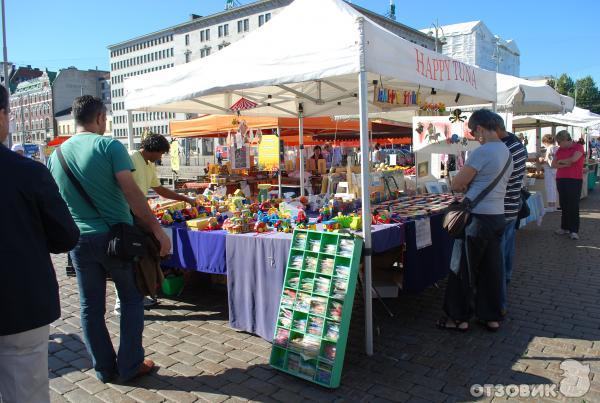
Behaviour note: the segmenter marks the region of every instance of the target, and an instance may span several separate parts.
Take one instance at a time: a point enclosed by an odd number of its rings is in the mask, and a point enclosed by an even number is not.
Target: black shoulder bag
[[[106,254],[112,257],[116,257],[126,261],[132,261],[147,254],[146,241],[146,237],[142,230],[135,226],[127,223],[118,223],[111,226],[102,215],[94,203],[92,199],[72,172],[68,166],[63,155],[60,147],[58,147],[56,153],[62,167],[72,183],[83,198],[96,212],[109,228],[109,237],[106,249]]]
[[[503,176],[510,165],[513,156],[509,153],[509,157],[504,167],[497,177],[472,201],[466,198],[461,202],[455,201],[448,206],[447,211],[443,219],[442,225],[452,238],[461,238],[464,234],[464,230],[469,221],[472,209],[494,188]]]

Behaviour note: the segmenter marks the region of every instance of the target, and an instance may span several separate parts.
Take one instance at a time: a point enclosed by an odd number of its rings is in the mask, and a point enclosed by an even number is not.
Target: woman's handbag
[[[504,167],[497,177],[472,201],[466,198],[461,202],[454,202],[450,204],[444,217],[442,225],[452,238],[461,238],[464,234],[464,230],[469,221],[472,209],[495,187],[510,165],[513,156],[509,153],[509,157]]]
[[[109,239],[106,248],[106,255],[128,261],[132,261],[147,254],[146,243],[146,237],[142,230],[136,226],[125,223],[118,223],[111,226],[105,220],[89,195],[67,165],[60,147],[55,151],[63,169],[72,183],[83,198],[96,212],[109,228]]]

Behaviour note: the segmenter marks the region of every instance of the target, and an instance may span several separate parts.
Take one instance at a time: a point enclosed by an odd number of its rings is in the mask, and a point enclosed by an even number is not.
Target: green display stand
[[[593,191],[595,188],[598,177],[597,173],[598,171],[598,163],[593,163],[595,164],[589,164],[587,165],[588,171],[588,190]]]
[[[301,230],[295,230],[287,263],[270,361],[270,365],[279,370],[329,388],[337,388],[340,383],[359,267],[363,243],[363,239],[347,234]]]

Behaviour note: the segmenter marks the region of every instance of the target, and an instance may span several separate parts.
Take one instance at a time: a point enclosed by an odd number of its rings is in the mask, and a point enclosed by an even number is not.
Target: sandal
[[[496,321],[479,321],[480,324],[485,327],[485,329],[489,331],[490,332],[497,332],[500,328],[500,323]],[[491,324],[496,324],[495,326]]]
[[[461,332],[465,332],[469,330],[468,322],[464,321],[453,320],[453,319],[446,317],[441,317],[436,323],[436,327],[439,329],[457,331]],[[464,323],[465,327],[461,327]]]

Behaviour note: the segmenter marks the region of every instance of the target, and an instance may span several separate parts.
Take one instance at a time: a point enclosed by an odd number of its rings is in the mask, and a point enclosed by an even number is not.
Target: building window
[[[218,27],[218,36],[219,38],[223,37],[223,26],[221,25],[219,26]]]
[[[263,15],[259,15],[258,19],[258,23],[259,27],[263,25],[264,25],[265,20],[265,16]]]
[[[189,34],[186,34],[185,37],[185,45],[188,46],[189,46]]]
[[[189,63],[191,59],[191,51],[190,53],[189,51],[185,53],[185,63]]]
[[[207,56],[210,55],[210,47],[206,47],[206,48],[201,49],[200,54],[202,59],[203,58]]]
[[[229,31],[228,24],[226,24],[218,26],[218,35],[219,39],[221,37],[227,36],[229,35]]]
[[[238,33],[242,33],[243,31],[243,21],[241,20],[240,19],[237,23],[237,31]]]
[[[244,32],[248,32],[249,30],[249,19],[244,19],[243,22],[244,28]]]

